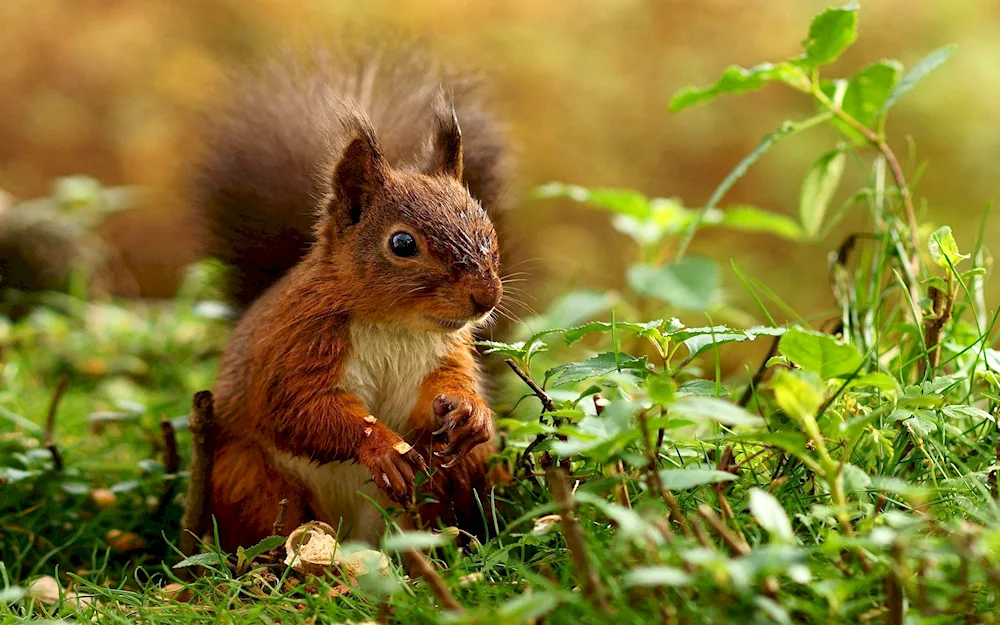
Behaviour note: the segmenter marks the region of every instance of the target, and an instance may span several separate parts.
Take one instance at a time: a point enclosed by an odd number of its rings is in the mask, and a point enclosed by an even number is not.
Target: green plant
[[[10,357],[3,372],[0,416],[14,431],[0,439],[0,478],[5,498],[0,513],[0,620],[73,616],[111,622],[339,622],[346,619],[428,623],[727,622],[912,623],[996,622],[1000,597],[1000,507],[998,503],[1000,353],[994,350],[996,313],[987,306],[984,286],[990,261],[981,237],[972,247],[960,246],[948,228],[918,222],[906,173],[885,139],[886,114],[899,99],[952,51],[944,47],[904,74],[896,62],[880,61],[845,79],[827,80],[819,73],[857,37],[858,8],[852,5],[825,11],[813,21],[800,58],[746,69],[732,67],[710,88],[684,90],[673,99],[674,110],[775,82],[797,90],[817,105],[816,116],[784,124],[733,169],[703,208],[688,209],[678,200],[652,199],[631,191],[548,184],[539,194],[567,197],[611,211],[612,225],[635,241],[636,259],[626,272],[623,292],[571,291],[529,324],[521,340],[481,344],[512,368],[502,412],[503,452],[513,478],[481,503],[496,519],[487,540],[458,546],[451,531],[390,533],[381,547],[388,553],[431,550],[434,573],[414,581],[395,559],[386,577],[349,580],[340,575],[301,578],[263,556],[276,539],[231,555],[210,550],[173,566],[167,541],[158,541],[159,553],[128,556],[110,547],[103,531],[111,525],[156,540],[142,502],[165,491],[164,463],[147,457],[158,418],[178,414],[189,393],[207,386],[221,342],[212,307],[195,302],[209,296],[207,267],[198,269],[171,311],[129,310],[62,296],[1,330]],[[686,254],[699,228],[715,226],[767,232],[796,241],[822,242],[842,215],[857,207],[863,228],[835,247],[829,268],[835,308],[803,318],[762,281],[730,265],[758,308],[752,315],[728,304],[719,291],[730,274],[712,259]],[[814,162],[804,178],[797,221],[750,206],[718,207],[733,183],[770,147],[796,133],[823,127],[834,129],[840,141]],[[57,374],[72,380],[64,405],[67,431],[80,431],[94,402],[136,411],[116,436],[59,438],[67,447],[65,469],[55,468],[35,416],[44,414]],[[74,592],[94,598],[87,604],[64,597],[51,605],[29,602],[24,591],[33,577],[54,570]],[[745,375],[723,376],[721,362],[730,343],[769,343],[769,350]],[[113,361],[116,348],[147,365],[141,376],[127,367],[100,374],[73,364],[82,352]],[[865,170],[866,187],[856,190],[837,189],[849,163]],[[112,484],[119,501],[97,511],[91,491]],[[179,576],[192,563],[206,567],[194,582]],[[162,591],[165,583],[182,584],[187,601]],[[167,497],[167,518],[177,518],[177,501]]]

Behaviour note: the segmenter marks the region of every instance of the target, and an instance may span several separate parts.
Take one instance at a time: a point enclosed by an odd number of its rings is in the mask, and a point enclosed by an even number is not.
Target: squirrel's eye
[[[390,247],[393,253],[399,257],[413,257],[417,252],[417,243],[415,239],[411,234],[404,232],[397,232],[390,238]]]

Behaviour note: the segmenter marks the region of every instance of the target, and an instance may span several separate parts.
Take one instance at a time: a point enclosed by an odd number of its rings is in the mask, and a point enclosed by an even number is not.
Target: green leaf
[[[722,94],[739,94],[757,90],[768,82],[779,81],[804,91],[809,89],[809,80],[805,71],[796,64],[788,62],[776,63],[763,63],[748,69],[734,65],[727,68],[723,73],[717,83],[709,87],[687,87],[677,92],[671,100],[669,107],[673,113],[708,101]]]
[[[856,40],[858,29],[858,6],[855,2],[840,8],[829,8],[814,18],[810,26],[808,36],[802,43],[805,50],[803,61],[809,68],[814,68],[831,63],[839,57],[842,52]]]
[[[450,543],[453,540],[448,535],[441,533],[435,533],[427,531],[408,531],[385,536],[383,543],[383,550],[389,552],[407,551],[412,549],[419,550],[425,550],[443,546]]]
[[[892,60],[882,60],[863,69],[850,78],[841,106],[843,111],[865,126],[870,128],[875,126],[877,119],[882,115],[884,105],[898,82],[903,67],[899,62]]]
[[[952,405],[942,407],[941,411],[944,415],[953,419],[970,418],[974,420],[984,420],[996,422],[995,417],[990,413],[976,407],[967,405]]]
[[[951,229],[948,225],[940,228],[931,234],[928,243],[930,254],[935,263],[942,267],[947,269],[955,266],[963,260],[970,258],[969,254],[961,254],[959,250]]]
[[[692,579],[690,575],[681,569],[662,565],[660,566],[639,566],[632,569],[625,577],[625,585],[631,587],[684,586],[690,583]]]
[[[803,231],[808,238],[815,239],[821,231],[829,206],[839,184],[844,169],[845,155],[841,150],[834,150],[819,157],[810,167],[805,176],[800,194],[799,209],[799,215]]]
[[[787,514],[780,502],[771,494],[758,488],[751,488],[749,494],[749,509],[754,518],[761,527],[766,530],[773,540],[788,542],[794,541],[795,537]]]
[[[659,471],[658,475],[664,488],[671,490],[682,490],[704,485],[731,481],[735,481],[736,476],[729,472],[707,469],[669,469]]]
[[[549,592],[534,592],[522,594],[500,605],[491,619],[496,617],[496,622],[510,625],[533,622],[558,607],[559,601],[558,596]]]
[[[780,369],[772,380],[770,387],[775,396],[778,406],[787,414],[794,419],[800,420],[814,416],[823,402],[822,381],[816,378],[816,374],[811,372],[790,371],[786,369]]]
[[[639,294],[661,300],[684,310],[701,311],[707,310],[721,283],[721,277],[718,268],[714,262],[705,258],[689,256],[676,263],[659,267],[643,264],[632,265],[627,272],[628,285]]]
[[[649,199],[644,195],[634,190],[605,188],[591,189],[577,185],[569,185],[556,182],[551,182],[536,189],[536,196],[542,198],[567,198],[578,202],[591,204],[597,207],[619,214],[627,215],[638,218],[647,218],[651,212]]]
[[[561,365],[549,370],[546,374],[547,378],[553,378],[553,384],[557,386],[581,381],[586,379],[603,375],[616,371],[623,370],[637,371],[646,374],[646,357],[637,358],[629,354],[621,353],[605,352],[585,361]]]
[[[285,543],[286,538],[281,536],[270,536],[262,540],[254,546],[249,548],[244,551],[246,562],[251,562],[257,557],[280,546]]]
[[[10,586],[1,590],[0,591],[0,604],[4,604],[15,603],[24,598],[27,594],[26,590],[17,586]]]
[[[827,334],[800,328],[793,328],[782,337],[779,344],[780,353],[803,369],[817,373],[825,380],[847,376],[857,371],[863,363],[863,356],[854,345],[844,343]]]
[[[681,416],[697,421],[707,420],[733,426],[758,426],[763,425],[763,420],[759,417],[751,414],[739,406],[717,398],[701,396],[687,396],[677,400],[671,407],[672,416]]]
[[[193,566],[199,566],[208,567],[222,564],[222,557],[217,553],[211,552],[209,553],[201,553],[190,556],[173,566],[174,569],[185,568]]]
[[[738,205],[726,209],[718,223],[720,225],[744,232],[755,232],[772,234],[787,240],[796,241],[803,239],[803,229],[795,221],[784,215],[747,205]]]
[[[526,350],[526,345],[523,341],[511,343],[506,343],[495,341],[481,340],[479,341],[474,341],[474,345],[484,348],[483,353],[487,355],[498,354],[519,360],[523,358]]]
[[[606,333],[612,331],[613,326],[617,332],[626,331],[635,332],[639,337],[654,336],[660,335],[659,328],[664,325],[664,320],[654,320],[646,323],[623,322],[594,322],[562,331],[563,336],[567,343],[571,345],[587,335],[598,332]]]
[[[568,440],[556,441],[552,444],[552,451],[561,456],[567,456],[586,451],[593,450],[603,445],[610,447],[621,446],[636,438],[639,434],[632,420],[633,406],[629,401],[617,400],[606,407],[600,416],[588,415],[573,427],[565,427],[560,430],[567,434]]]
[[[911,90],[917,83],[947,60],[955,49],[956,45],[950,44],[937,49],[926,56],[913,67],[898,83],[883,103],[879,114],[883,114],[891,108],[900,98]]]

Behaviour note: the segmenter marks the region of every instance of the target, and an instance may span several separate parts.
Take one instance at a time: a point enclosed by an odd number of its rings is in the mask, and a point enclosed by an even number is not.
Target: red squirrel
[[[494,431],[472,343],[472,332],[491,317],[503,294],[498,239],[491,219],[506,181],[506,151],[500,126],[485,110],[478,82],[446,73],[421,56],[366,53],[277,62],[233,80],[224,104],[207,116],[203,156],[196,160],[195,204],[208,232],[206,252],[230,265],[232,297],[245,308],[225,348],[214,393],[219,434],[210,485],[210,503],[224,549],[251,544],[271,534],[281,500],[286,498],[285,531],[314,518],[340,528],[341,537],[374,541],[385,527],[380,512],[365,497],[406,507],[414,496],[414,478],[429,467],[436,469],[424,489],[435,501],[419,508],[422,522],[476,526],[481,519]]]

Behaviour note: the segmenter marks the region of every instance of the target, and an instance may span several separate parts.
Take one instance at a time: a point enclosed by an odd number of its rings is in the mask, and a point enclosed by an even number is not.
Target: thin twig
[[[750,547],[737,535],[716,515],[714,511],[705,504],[700,504],[697,510],[699,514],[727,545],[731,551],[740,556],[745,556],[751,553]]]
[[[641,410],[637,415],[644,439],[647,443],[647,456],[648,460],[647,469],[648,479],[652,484],[661,498],[666,502],[671,512],[671,516],[678,525],[685,536],[692,539],[694,535],[684,515],[676,498],[670,490],[665,488],[659,473],[659,468],[657,463],[658,449],[649,445],[649,430],[645,412]]]
[[[286,497],[279,501],[277,515],[272,526],[272,534],[276,536],[283,536],[285,531],[286,512],[289,501]]]
[[[933,316],[924,319],[925,338],[924,343],[928,351],[925,357],[919,361],[919,375],[921,379],[929,372],[933,373],[940,361],[942,331],[952,316],[954,297],[942,290],[932,286],[928,289],[932,302]]]
[[[991,489],[991,493],[994,500],[1000,499],[1000,488],[998,488],[998,474],[997,469],[993,469],[990,473],[989,477],[989,481]],[[995,445],[996,464],[1000,467],[1000,434],[998,434]]]
[[[888,612],[886,623],[889,625],[903,625],[904,621],[904,594],[898,577],[898,573],[895,569],[900,566],[900,561],[902,556],[901,549],[898,545],[893,545],[892,552],[894,562],[886,576],[884,582],[887,608]]]
[[[215,422],[213,398],[211,391],[200,391],[194,395],[192,410],[189,417],[189,427],[192,434],[192,447],[189,482],[184,513],[181,522],[180,550],[187,555],[192,555],[197,551],[199,539],[207,528],[210,500],[209,483],[214,457]]]
[[[551,412],[556,410],[552,399],[530,376],[521,369],[513,359],[508,358],[504,361],[514,372],[532,391],[541,401],[544,411]]]
[[[411,563],[423,579],[427,581],[429,587],[433,593],[446,608],[454,612],[463,613],[464,609],[453,596],[433,565],[423,554],[416,550],[411,549],[406,552]]]
[[[842,109],[831,102],[830,109],[833,113],[863,135],[872,145],[876,147],[888,163],[896,185],[903,200],[912,247],[910,259],[901,259],[908,264],[913,282],[909,286],[910,294],[914,302],[919,300],[918,286],[916,282],[919,278],[919,267],[918,254],[920,248],[918,226],[909,187],[898,160],[887,142],[876,133],[846,113]],[[919,309],[915,309],[916,320],[919,326],[921,322]]]
[[[508,358],[504,361],[514,372],[532,391],[535,396],[541,401],[542,411],[539,417],[539,422],[543,421],[545,413],[555,411],[555,406],[553,400],[532,378],[528,373],[521,369],[513,359]],[[545,433],[539,433],[526,448],[516,466],[515,471],[519,468],[527,467],[533,472],[533,463],[531,459],[531,454],[538,445],[545,440]],[[560,465],[568,470],[568,459],[560,460]],[[554,418],[554,424],[559,426],[559,420]]]
[[[64,376],[58,380],[57,385],[49,404],[44,432],[45,447],[49,450],[53,461],[53,466],[56,471],[62,471],[64,467],[64,462],[60,451],[55,441],[55,424],[59,405],[69,385],[69,381],[68,377]]]
[[[565,472],[559,468],[550,468],[547,472],[547,478],[553,497],[558,505],[563,533],[585,596],[593,600],[602,611],[609,612],[609,607],[598,576],[588,556],[582,529],[574,515],[575,504]]]
[[[160,422],[160,428],[164,443],[164,476],[165,486],[153,517],[155,519],[161,519],[167,508],[174,498],[177,484],[177,474],[179,470],[179,456],[177,448],[176,432],[170,419],[163,418]]]

